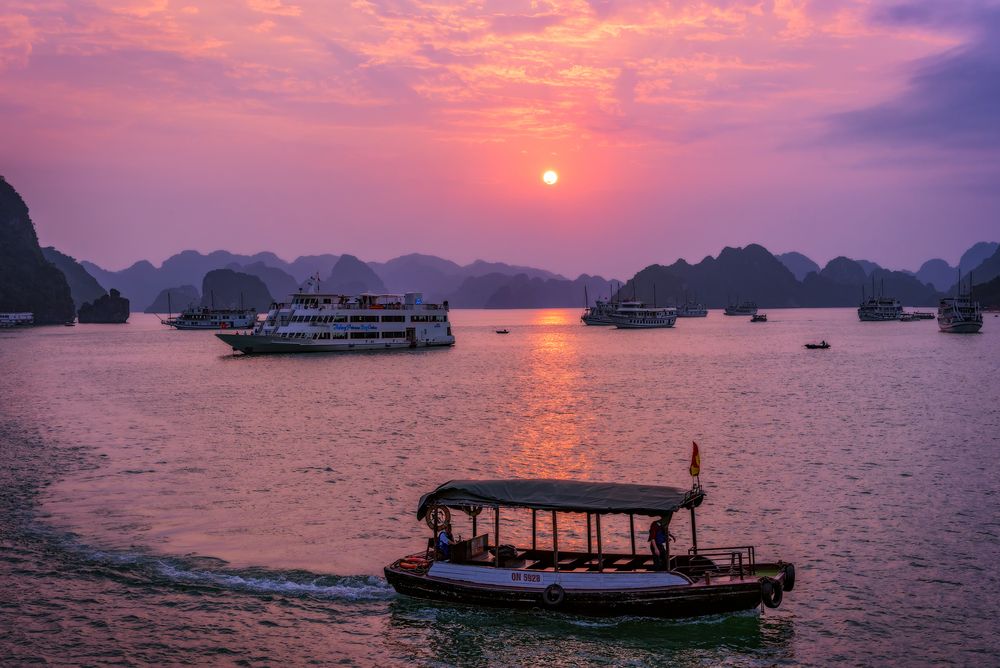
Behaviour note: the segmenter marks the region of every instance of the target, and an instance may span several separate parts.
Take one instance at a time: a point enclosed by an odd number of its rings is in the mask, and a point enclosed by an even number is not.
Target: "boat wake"
[[[257,595],[273,595],[334,601],[366,602],[388,600],[395,597],[395,592],[383,578],[369,575],[322,575],[300,570],[281,571],[262,568],[233,569],[225,568],[225,563],[215,559],[166,557],[128,552],[111,552],[75,546],[73,550],[79,560],[87,562],[93,568],[114,571],[111,575],[141,580],[149,584],[213,589],[242,592]]]

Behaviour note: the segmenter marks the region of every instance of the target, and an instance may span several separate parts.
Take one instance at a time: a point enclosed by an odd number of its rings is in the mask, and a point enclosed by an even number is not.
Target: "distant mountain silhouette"
[[[1000,248],[1000,243],[994,242],[978,242],[968,249],[962,256],[959,262],[959,266],[964,274],[971,270],[974,271],[980,265],[995,254]],[[952,286],[956,281],[951,282]]]
[[[130,314],[130,303],[128,299],[122,297],[117,289],[112,288],[109,294],[104,294],[92,302],[84,302],[78,311],[78,319],[80,323],[92,323],[123,324],[127,322]]]
[[[423,292],[426,301],[438,302],[448,298],[454,306],[483,307],[502,303],[521,308],[536,304],[583,304],[573,294],[573,283],[592,285],[591,298],[599,288],[583,276],[573,281],[547,270],[480,260],[464,265],[432,255],[412,253],[381,262],[364,262],[351,255],[326,254],[302,256],[289,263],[268,251],[246,256],[218,250],[207,255],[186,250],[166,260],[160,269],[143,260],[120,272],[108,272],[89,262],[79,263],[104,287],[114,285],[135,303],[145,303],[163,309],[161,294],[167,287],[200,285],[207,271],[224,268],[260,277],[275,300],[283,300],[307,278],[319,273],[323,289],[342,292]],[[636,289],[647,300],[652,298],[652,286],[656,284],[658,301],[664,304],[683,301],[686,295],[718,308],[737,298],[754,299],[763,305],[844,306],[857,304],[863,285],[869,291],[872,272],[898,291],[898,297],[933,303],[929,290],[945,277],[947,264],[940,260],[930,260],[916,273],[886,271],[874,262],[838,257],[821,269],[811,259],[795,251],[774,256],[757,244],[740,249],[724,249],[718,258],[708,257],[693,265],[682,259],[669,266],[653,265],[638,273]],[[997,243],[981,242],[969,249],[962,258],[984,257],[980,265],[993,256],[982,253],[997,248]],[[988,263],[980,275],[977,264],[975,281],[988,280],[997,272]],[[631,295],[633,287],[630,283],[621,294]],[[597,294],[608,292],[603,285]]]
[[[459,286],[462,280],[462,267],[456,263],[434,256],[415,253],[398,257],[383,263],[372,262],[367,264],[383,279],[389,292],[402,293],[413,291],[422,292],[427,301],[439,303]]]
[[[74,319],[75,311],[70,287],[64,274],[53,264],[46,260],[39,246],[34,226],[30,218],[27,206],[19,193],[0,175],[0,312],[33,312],[35,324],[61,323]]]
[[[845,257],[840,256],[830,261],[819,273],[820,277],[828,279],[834,283],[844,285],[859,286],[863,285],[868,277],[868,273],[860,263]]]
[[[339,259],[340,255],[326,254],[317,255],[301,256],[285,266],[275,264],[270,266],[275,266],[284,270],[292,276],[296,281],[300,285],[309,278],[317,274],[320,276],[328,276],[332,269]]]
[[[790,270],[797,280],[801,281],[811,272],[819,272],[820,268],[818,264],[803,254],[796,252],[788,252],[775,256],[784,266]]]
[[[202,305],[218,308],[238,308],[242,305],[247,308],[253,308],[260,312],[266,311],[274,300],[263,281],[256,276],[227,269],[217,269],[208,272],[203,279],[202,288]]]
[[[974,284],[987,283],[1000,275],[1000,248],[997,248],[994,253],[985,259],[977,266],[971,270],[971,276]],[[950,287],[947,294],[954,295],[957,287],[957,280]],[[970,272],[963,272],[963,282],[967,280]]]
[[[534,308],[583,307],[586,293],[592,304],[596,295],[609,296],[609,282],[601,276],[582,275],[573,281],[563,278],[543,278],[526,274],[509,275],[496,272],[487,275],[466,277],[455,292],[447,296],[450,305],[462,308]]]
[[[863,269],[865,271],[866,275],[870,276],[874,271],[882,269],[882,267],[876,263],[866,260],[855,260]]]
[[[351,254],[343,254],[332,269],[330,274],[321,284],[321,290],[326,291],[347,294],[357,294],[365,292],[383,293],[387,292],[385,285],[376,273],[366,264]]]
[[[975,300],[979,301],[983,308],[1000,309],[1000,275],[987,282],[975,285],[973,289],[973,296]]]
[[[653,265],[641,271],[628,281],[618,294],[619,298],[630,298],[633,294],[642,301],[652,303],[654,287],[660,304],[671,303],[668,296],[687,293],[696,294],[698,299],[713,308],[720,308],[731,302],[747,299],[755,301],[763,308],[815,306],[855,306],[860,302],[862,289],[871,279],[861,262],[843,257],[833,259],[820,272],[810,272],[800,283],[785,265],[760,245],[752,244],[742,248],[724,248],[717,258],[708,257],[694,266],[681,259],[669,266]],[[928,305],[936,303],[937,291],[903,272],[893,272],[878,268],[872,273],[879,288],[884,280],[885,294],[895,296],[908,305]]]
[[[74,305],[77,310],[86,302],[92,302],[106,294],[106,290],[99,284],[97,280],[86,271],[83,266],[73,258],[60,252],[52,247],[46,247],[41,250],[45,259],[57,267],[65,276],[70,289]]]
[[[957,269],[951,266],[943,259],[936,258],[924,262],[915,274],[916,278],[922,282],[931,285],[939,291],[944,291],[956,281],[957,273]]]
[[[368,263],[385,282],[390,292],[423,291],[426,300],[439,303],[454,293],[461,293],[460,300],[470,297],[468,290],[486,290],[488,285],[498,285],[504,281],[493,275],[510,277],[521,275],[531,278],[567,280],[560,275],[541,269],[480,260],[464,266],[436,256],[415,253],[398,257],[383,263]],[[463,282],[469,278],[482,278],[486,280],[473,282],[463,290]],[[485,301],[475,299],[476,307],[485,307]],[[533,295],[528,301],[537,301]]]
[[[162,290],[152,303],[143,310],[147,313],[178,313],[189,307],[196,307],[200,305],[200,296],[197,288],[191,285],[183,285]]]
[[[159,270],[146,260],[141,260],[123,270],[115,272],[107,271],[92,263],[83,260],[79,263],[103,286],[116,286],[124,297],[137,304],[150,303],[162,287],[177,283],[161,277]]]
[[[256,276],[262,280],[266,285],[270,294],[278,301],[285,301],[287,296],[298,291],[300,282],[286,272],[276,267],[265,265],[262,261],[246,265],[241,265],[237,263],[230,263],[226,268]]]
[[[763,307],[800,306],[803,299],[802,286],[789,269],[763,247],[757,244],[751,244],[743,248],[725,247],[717,258],[707,257],[694,266],[681,259],[669,266],[655,265],[645,268],[628,281],[618,294],[619,298],[630,298],[633,294],[638,299],[652,304],[654,288],[657,295],[657,301],[662,305],[667,303],[666,298],[687,293],[696,294],[698,300],[713,308],[719,308],[738,300],[753,300]]]

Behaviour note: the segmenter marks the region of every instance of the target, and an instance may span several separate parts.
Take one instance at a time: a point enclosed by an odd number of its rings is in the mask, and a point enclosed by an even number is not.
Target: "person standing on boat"
[[[437,549],[443,560],[447,561],[450,560],[450,545],[453,540],[451,533],[451,529],[449,525],[445,525],[438,534],[437,539]]]
[[[667,547],[667,540],[675,540],[675,537],[669,532],[668,527],[670,518],[665,516],[655,520],[650,524],[648,541],[653,558],[655,569],[666,569],[668,566],[668,559],[669,553]]]

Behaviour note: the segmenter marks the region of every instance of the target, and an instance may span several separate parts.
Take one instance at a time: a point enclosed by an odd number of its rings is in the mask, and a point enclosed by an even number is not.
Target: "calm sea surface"
[[[209,332],[177,332],[140,313],[126,326],[87,325],[0,332],[0,663],[143,663],[519,665],[995,665],[1000,661],[1000,321],[989,314],[982,335],[942,335],[934,322],[860,323],[851,309],[771,310],[766,325],[713,313],[706,319],[681,319],[673,330],[627,331],[581,326],[578,310],[452,311],[457,344],[453,349],[366,354],[236,357]],[[755,544],[760,559],[794,561],[799,580],[779,609],[682,622],[641,619],[579,619],[555,614],[474,609],[398,598],[380,575],[383,565],[422,546],[429,531],[413,517],[419,495],[458,477],[551,477],[686,485],[691,440],[701,445],[707,499],[698,516],[700,545]],[[610,548],[629,546],[627,520],[605,527]],[[567,518],[560,544],[583,543],[582,523]],[[679,515],[673,526],[681,550],[690,546],[689,524]],[[502,529],[505,538],[524,536],[525,524],[509,521]],[[806,351],[804,342],[831,340],[831,351]]]

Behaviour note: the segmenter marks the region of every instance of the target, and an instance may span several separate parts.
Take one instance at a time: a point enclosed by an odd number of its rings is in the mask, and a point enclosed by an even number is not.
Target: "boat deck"
[[[656,568],[651,554],[607,553],[602,557],[595,553],[579,552],[560,552],[556,568],[551,550],[517,549],[515,555],[501,558],[500,568],[538,572],[581,573],[592,572],[615,573],[661,572],[665,570],[684,575],[694,582],[702,580],[705,573],[709,573],[711,579],[733,575],[737,581],[743,577],[756,576],[758,569],[748,560],[742,561],[734,556],[738,552],[731,552],[722,562],[717,554],[712,556],[714,560],[702,555],[670,554],[670,567],[666,569]],[[493,555],[486,551],[467,558],[454,559],[449,563],[487,567],[495,567],[496,563]]]

